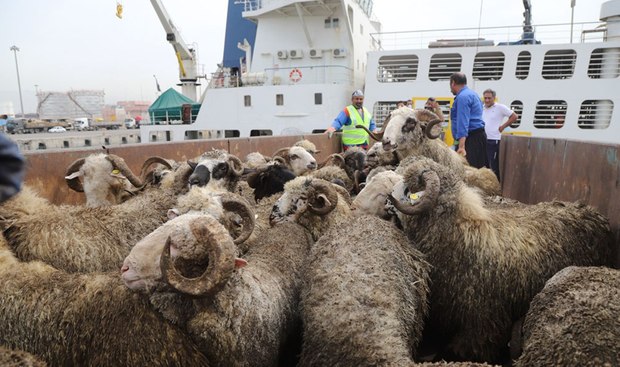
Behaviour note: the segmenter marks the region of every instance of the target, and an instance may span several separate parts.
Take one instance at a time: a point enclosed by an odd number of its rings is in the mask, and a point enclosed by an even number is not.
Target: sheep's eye
[[[290,158],[291,160],[298,159],[299,159],[299,156],[295,155],[291,155]]]

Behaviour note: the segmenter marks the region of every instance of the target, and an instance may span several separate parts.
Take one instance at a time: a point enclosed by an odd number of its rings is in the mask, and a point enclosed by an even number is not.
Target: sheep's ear
[[[196,167],[198,163],[193,162],[188,160],[187,163],[191,168],[193,172],[194,169],[195,170]]]
[[[245,267],[248,263],[245,259],[239,258],[235,258],[235,268],[237,269]]]
[[[169,209],[167,212],[167,216],[169,220],[173,219],[179,216],[179,212],[178,209]]]

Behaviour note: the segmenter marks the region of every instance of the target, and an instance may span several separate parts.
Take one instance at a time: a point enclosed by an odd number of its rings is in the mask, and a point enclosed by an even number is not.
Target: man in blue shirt
[[[482,115],[483,109],[481,100],[477,93],[467,87],[467,80],[464,73],[458,72],[451,75],[450,80],[450,88],[452,93],[455,97],[451,111],[451,131],[457,145],[457,153],[465,157],[471,166],[478,168],[488,167],[488,161],[486,151],[486,135]]]
[[[350,147],[355,146],[359,146],[366,150],[368,149],[369,140],[368,133],[362,129],[355,128],[356,125],[362,125],[374,133],[376,129],[376,125],[371,113],[363,106],[364,96],[362,90],[355,90],[352,95],[352,104],[346,107],[338,115],[334,120],[331,125],[326,131],[330,137],[333,132],[342,129],[343,133],[342,139],[343,147],[345,151]]]

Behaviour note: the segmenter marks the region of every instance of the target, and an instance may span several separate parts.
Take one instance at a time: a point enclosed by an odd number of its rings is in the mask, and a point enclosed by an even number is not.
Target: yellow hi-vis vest
[[[342,138],[342,143],[345,145],[359,145],[368,143],[368,133],[362,129],[355,128],[356,125],[362,125],[369,128],[372,117],[371,113],[363,106],[363,111],[364,119],[353,105],[348,105],[346,109],[351,120],[351,124],[342,126],[343,133]]]

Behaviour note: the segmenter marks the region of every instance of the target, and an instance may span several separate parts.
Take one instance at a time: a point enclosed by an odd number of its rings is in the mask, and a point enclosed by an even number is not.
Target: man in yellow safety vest
[[[338,115],[334,120],[326,132],[330,137],[337,130],[342,129],[342,139],[343,149],[346,151],[349,147],[358,146],[366,150],[368,149],[369,139],[368,134],[364,129],[354,127],[357,125],[363,125],[371,131],[375,133],[376,126],[371,113],[363,106],[364,96],[362,90],[355,90],[352,95],[352,104],[348,106],[342,111]]]

